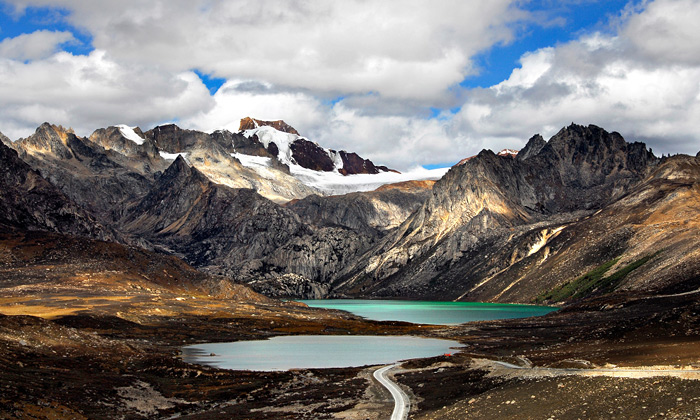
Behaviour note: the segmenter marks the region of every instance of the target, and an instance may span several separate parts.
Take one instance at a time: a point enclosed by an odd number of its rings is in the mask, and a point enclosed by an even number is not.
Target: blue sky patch
[[[61,45],[61,50],[68,52],[74,55],[86,55],[93,51],[92,40],[92,36],[85,31],[67,24],[66,17],[70,14],[66,9],[43,7],[39,8],[35,7],[29,7],[25,9],[24,13],[18,16],[14,16],[12,7],[3,3],[0,10],[0,39],[13,38],[23,34],[29,34],[40,30],[59,31],[67,31],[72,33],[77,42],[72,42]]]
[[[518,61],[524,53],[568,42],[578,38],[581,34],[599,31],[608,33],[610,19],[620,15],[620,11],[626,6],[629,0],[609,0],[605,1],[589,0],[556,2],[549,0],[536,0],[528,3],[527,9],[532,13],[536,20],[533,24],[518,29],[515,40],[511,43],[506,45],[497,45],[475,57],[476,64],[480,71],[478,75],[468,77],[459,85],[466,88],[484,88],[495,85],[509,78],[513,69],[519,67]]]
[[[222,78],[213,77],[210,75],[202,72],[199,70],[195,69],[193,70],[202,81],[212,95],[214,95],[219,89],[226,81],[226,79]]]

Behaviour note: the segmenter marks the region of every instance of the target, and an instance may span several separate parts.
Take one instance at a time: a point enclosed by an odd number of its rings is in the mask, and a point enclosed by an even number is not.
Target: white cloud
[[[107,51],[118,61],[154,65],[176,72],[196,68],[222,78],[264,80],[283,88],[304,89],[322,95],[379,93],[382,97],[417,100],[430,104],[452,94],[447,90],[462,81],[466,75],[474,71],[471,57],[495,44],[509,41],[513,36],[510,23],[526,17],[526,13],[513,6],[514,0],[437,0],[330,1],[322,0],[249,0],[227,1],[197,0],[158,0],[146,2],[131,0],[88,2],[80,0],[10,0],[19,10],[30,5],[63,7],[71,11],[67,18],[75,26],[85,28],[93,37],[94,47]]]
[[[25,63],[16,60],[0,59],[0,109],[4,109],[0,116],[0,126],[5,134],[14,139],[28,135],[42,122],[49,121],[73,127],[78,134],[87,135],[97,128],[120,122],[148,126],[163,121],[186,117],[214,105],[208,91],[196,74],[189,72],[174,74],[147,67],[121,65],[109,58],[104,51],[97,50],[86,56],[75,56],[65,52],[55,54],[45,59]]]
[[[24,34],[11,38],[7,38],[0,42],[0,57],[8,59],[17,60],[21,61],[43,59],[58,51],[58,47],[62,44],[76,41],[72,33],[65,31],[57,31],[39,30],[29,34]]]
[[[700,120],[700,32],[693,29],[700,18],[700,0],[658,0],[627,8],[613,33],[589,33],[567,43],[527,52],[508,79],[490,88],[466,91],[453,87],[474,71],[473,55],[513,38],[516,25],[531,18],[516,0],[363,1],[285,0],[156,0],[152,1],[12,0],[19,14],[24,6],[60,7],[70,11],[66,20],[90,34],[97,49],[87,57],[51,52],[68,37],[60,32],[30,35],[0,42],[0,128],[15,139],[45,120],[72,126],[86,134],[100,126],[123,122],[146,127],[176,119],[183,127],[207,130],[219,128],[237,129],[240,118],[284,119],[306,136],[329,148],[352,150],[379,163],[403,169],[419,164],[454,162],[484,149],[519,148],[534,132],[550,136],[569,123],[592,124],[619,131],[630,140],[646,140],[657,153],[680,152],[695,153],[700,147],[695,121]],[[191,69],[229,79],[216,94],[211,97]],[[426,113],[430,106],[445,109],[462,106],[460,111],[430,118]]]
[[[591,34],[569,43],[525,54],[521,59],[521,67],[513,71],[509,79],[488,89],[474,90],[455,120],[455,126],[476,136],[492,137],[502,140],[519,137],[524,140],[531,134],[539,132],[548,137],[572,121],[582,124],[594,124],[620,132],[629,140],[644,140],[658,153],[696,153],[700,146],[696,122],[700,120],[700,60],[697,53],[700,49],[700,35],[691,23],[700,20],[700,1],[676,0],[659,0],[647,5],[641,13],[631,15],[621,24],[619,33],[613,35]]]
[[[624,38],[643,59],[649,60],[656,65],[680,64],[696,66],[700,64],[700,32],[697,28],[700,15],[700,0],[659,0],[647,4],[643,12],[631,15],[621,33]]]

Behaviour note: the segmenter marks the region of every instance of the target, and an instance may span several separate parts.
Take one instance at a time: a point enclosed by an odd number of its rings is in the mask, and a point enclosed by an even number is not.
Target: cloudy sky
[[[44,121],[73,127],[79,135],[88,135],[97,128],[123,123],[148,129],[172,121],[185,128],[237,130],[240,118],[283,119],[309,138],[329,148],[352,150],[379,163],[405,170],[416,165],[447,166],[482,149],[520,148],[536,132],[548,138],[568,123],[595,124],[621,133],[629,140],[645,141],[657,153],[697,153],[700,149],[700,9],[700,0],[608,1],[584,0],[338,0],[101,0],[0,0],[0,131],[13,139],[29,135]]]

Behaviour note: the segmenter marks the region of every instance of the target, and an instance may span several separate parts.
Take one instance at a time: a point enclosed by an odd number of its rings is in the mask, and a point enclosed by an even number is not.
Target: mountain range
[[[312,298],[333,297],[370,297],[536,303],[563,303],[620,291],[641,294],[688,292],[700,287],[700,267],[697,214],[700,209],[700,158],[680,155],[658,159],[642,142],[627,143],[620,134],[597,127],[571,124],[547,141],[535,134],[521,151],[483,152],[459,162],[438,180],[403,180],[402,174],[349,152],[329,150],[303,137],[286,122],[244,118],[238,132],[218,131],[208,133],[183,129],[171,124],[145,131],[122,125],[99,129],[86,139],[60,126],[43,123],[33,135],[13,142],[2,138],[3,174],[2,224],[18,229],[39,230],[111,241],[179,258],[211,276],[224,276],[272,297]]]

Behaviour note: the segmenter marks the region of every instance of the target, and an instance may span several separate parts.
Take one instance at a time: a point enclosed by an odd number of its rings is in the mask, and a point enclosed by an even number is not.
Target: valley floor
[[[0,329],[0,418],[143,418],[332,419],[388,419],[394,404],[388,392],[371,377],[376,367],[262,373],[229,371],[184,363],[179,357],[179,346],[198,342],[252,339],[285,334],[406,334],[457,339],[466,347],[454,355],[405,362],[392,376],[412,398],[410,419],[510,418],[515,419],[639,418],[697,418],[700,414],[700,380],[662,376],[639,378],[583,375],[588,370],[656,366],[692,370],[700,369],[700,303],[692,293],[658,298],[608,298],[539,318],[475,323],[449,327],[365,321],[346,314],[273,301],[242,302],[129,286],[121,299],[92,284],[60,289],[49,282],[4,288],[0,297],[0,315]]]

